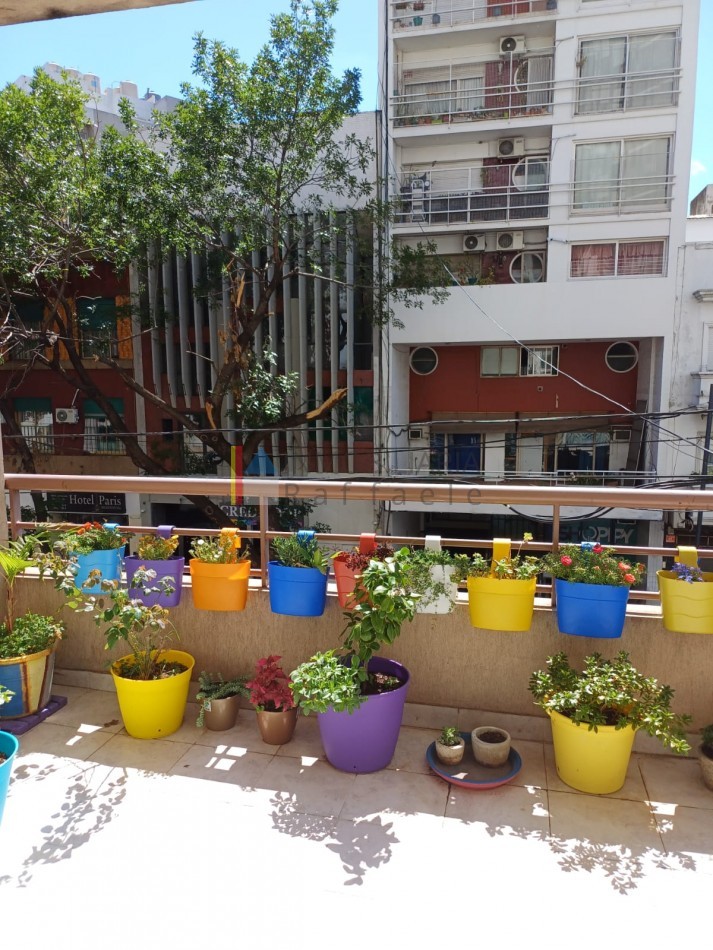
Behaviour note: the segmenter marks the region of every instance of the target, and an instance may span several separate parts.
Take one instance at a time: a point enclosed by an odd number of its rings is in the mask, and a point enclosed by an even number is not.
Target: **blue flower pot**
[[[556,609],[559,632],[571,635],[594,638],[621,638],[625,621],[629,590],[629,586],[614,586],[577,583],[555,579],[556,597]]]
[[[323,573],[316,568],[298,567],[287,567],[276,562],[268,562],[268,569],[270,605],[273,613],[294,616],[321,616],[325,610],[328,572]]]
[[[5,757],[4,761],[0,762],[0,822],[2,818],[8,791],[14,759],[19,747],[18,739],[14,735],[0,730],[0,753]]]
[[[91,571],[97,569],[101,571],[102,580],[114,580],[118,581],[121,579],[123,547],[114,549],[95,551],[89,554],[81,554],[77,555],[78,572],[75,577],[75,586],[81,589],[88,578]],[[100,593],[100,580],[84,588],[85,591]]]

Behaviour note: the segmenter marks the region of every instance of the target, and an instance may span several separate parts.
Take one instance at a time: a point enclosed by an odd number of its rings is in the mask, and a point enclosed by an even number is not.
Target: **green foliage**
[[[493,561],[484,557],[480,553],[475,553],[471,556],[463,554],[455,555],[456,576],[459,583],[470,577],[492,577],[503,580],[526,580],[537,576],[543,569],[541,560],[535,557],[518,555]]]
[[[248,546],[242,547],[240,536],[225,533],[216,537],[195,539],[192,543],[190,549],[191,556],[204,563],[221,564],[234,564],[250,559],[250,554]]]
[[[15,695],[14,691],[8,689],[0,684],[0,706],[1,706],[10,701],[13,696]]]
[[[173,535],[169,538],[161,538],[154,534],[147,534],[139,537],[138,548],[138,557],[147,560],[167,560],[174,556],[179,542],[179,536]]]
[[[306,715],[310,712],[324,713],[328,710],[352,712],[361,705],[365,697],[361,696],[361,681],[356,668],[336,655],[335,651],[331,650],[321,653],[317,653],[290,674],[292,692],[296,703]]]
[[[571,582],[615,586],[628,586],[639,582],[645,571],[643,564],[632,564],[616,556],[613,548],[606,548],[601,545],[584,542],[580,545],[564,545],[542,558],[542,570],[556,578]]]
[[[115,528],[110,528],[98,522],[88,522],[80,526],[70,526],[55,544],[66,555],[90,554],[96,551],[113,550],[121,548],[127,543],[127,536]]]
[[[437,741],[443,745],[450,747],[458,746],[463,740],[457,727],[452,726],[450,727],[444,727],[441,732]]]
[[[408,561],[410,554],[408,548],[403,548],[384,560],[371,560],[361,576],[360,584],[365,594],[352,611],[344,614],[347,624],[343,633],[345,646],[358,661],[358,672],[363,681],[367,678],[367,663],[384,643],[389,644],[394,642],[400,634],[403,623],[412,621],[417,608],[418,599],[410,589]]]
[[[225,680],[219,675],[215,676],[202,670],[199,676],[199,690],[196,695],[196,700],[200,705],[196,725],[203,728],[206,711],[209,709],[211,701],[227,698],[233,696],[248,696],[244,677],[237,677],[230,680]]]
[[[454,570],[453,575],[453,582],[436,579],[431,569],[434,567],[455,568],[456,562],[454,555],[445,550],[416,549],[411,551],[405,566],[408,576],[408,583],[412,594],[417,595],[419,605],[426,606],[438,601],[442,597],[447,598],[450,604],[450,611],[455,605],[453,584],[457,583]]]
[[[0,628],[0,659],[10,659],[40,652],[50,648],[61,638],[64,630],[64,625],[53,618],[28,612],[15,620],[11,631],[5,623]]]
[[[597,726],[613,726],[618,729],[628,726],[642,730],[657,739],[677,753],[684,754],[691,749],[685,737],[684,726],[691,722],[691,716],[675,714],[670,708],[674,693],[670,686],[660,685],[656,679],[644,676],[630,662],[628,653],[620,651],[613,660],[606,660],[598,652],[585,657],[584,668],[581,672],[571,667],[565,653],[561,652],[547,658],[547,669],[534,672],[528,685],[536,704],[546,711],[555,711],[597,732]]]
[[[299,538],[296,534],[288,537],[277,537],[272,540],[272,544],[277,561],[285,567],[298,567],[315,568],[326,574],[328,566],[328,558],[324,550],[319,544],[315,538]]]

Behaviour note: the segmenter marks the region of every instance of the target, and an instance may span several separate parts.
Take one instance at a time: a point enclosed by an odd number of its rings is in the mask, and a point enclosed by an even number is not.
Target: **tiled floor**
[[[713,794],[703,787],[697,761],[635,754],[624,789],[614,795],[598,797],[573,792],[557,778],[550,745],[517,740],[524,767],[513,783],[491,791],[470,791],[450,786],[429,772],[423,755],[435,731],[404,725],[390,769],[358,777],[336,771],[324,760],[315,718],[301,718],[293,742],[277,749],[261,743],[253,715],[244,709],[230,733],[212,733],[194,726],[196,707],[190,706],[182,729],[161,741],[134,740],[123,732],[114,693],[62,686],[68,705],[23,738],[0,834],[0,897],[3,943],[74,950],[154,947],[175,950],[208,946],[327,948],[429,947],[444,942],[464,948],[538,946],[553,948],[620,946],[659,948],[685,945],[699,937],[713,891]]]

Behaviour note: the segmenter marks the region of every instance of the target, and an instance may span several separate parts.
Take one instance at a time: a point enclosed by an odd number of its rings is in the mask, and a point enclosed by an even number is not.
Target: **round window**
[[[542,255],[537,253],[527,252],[523,252],[516,255],[512,260],[510,266],[510,273],[512,280],[516,283],[527,283],[542,282],[544,274],[544,264]]]
[[[614,343],[606,350],[605,361],[608,368],[614,372],[622,373],[628,372],[636,366],[638,361],[638,350],[632,343],[623,341]]]
[[[434,372],[438,364],[438,356],[435,350],[429,347],[418,347],[412,351],[410,358],[410,366],[413,372],[419,375],[428,375]]]

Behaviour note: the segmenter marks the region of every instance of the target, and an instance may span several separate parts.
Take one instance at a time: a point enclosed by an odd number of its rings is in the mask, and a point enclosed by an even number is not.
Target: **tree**
[[[33,365],[46,366],[100,406],[135,464],[152,475],[168,473],[167,465],[142,447],[83,360],[81,327],[71,304],[71,289],[107,261],[118,273],[139,262],[153,266],[172,250],[204,254],[208,265],[201,292],[210,300],[220,296],[227,280],[230,303],[229,319],[222,332],[222,363],[211,366],[212,384],[205,402],[209,431],[128,372],[106,347],[94,347],[94,359],[117,371],[130,391],[159,407],[225,461],[231,460],[231,442],[220,424],[229,397],[234,405],[233,423],[246,465],[268,431],[289,429],[329,412],[346,394],[339,390],[314,410],[290,404],[296,379],[276,371],[270,352],[276,341],[258,353],[254,341],[280,304],[290,280],[331,276],[328,261],[337,233],[347,227],[368,234],[385,210],[374,199],[367,173],[372,156],[371,144],[339,133],[345,117],[356,113],[360,99],[358,70],[334,76],[330,68],[336,0],[292,1],[289,12],[272,17],[270,39],[250,66],[223,43],[196,37],[193,70],[199,84],[183,86],[183,100],[171,114],[155,114],[153,126],[145,129],[125,99],[120,106],[124,129],[92,127],[87,118],[86,97],[75,82],[56,82],[36,71],[28,93],[9,85],[0,94],[0,301],[5,317],[3,336],[6,351],[21,343]],[[408,295],[402,284],[383,278],[370,290],[375,321],[388,319],[388,294]],[[18,303],[25,296],[43,301],[43,317],[38,327],[23,321]],[[422,285],[427,271],[425,248],[407,251],[407,264]],[[206,499],[192,500],[215,519],[223,520]]]

